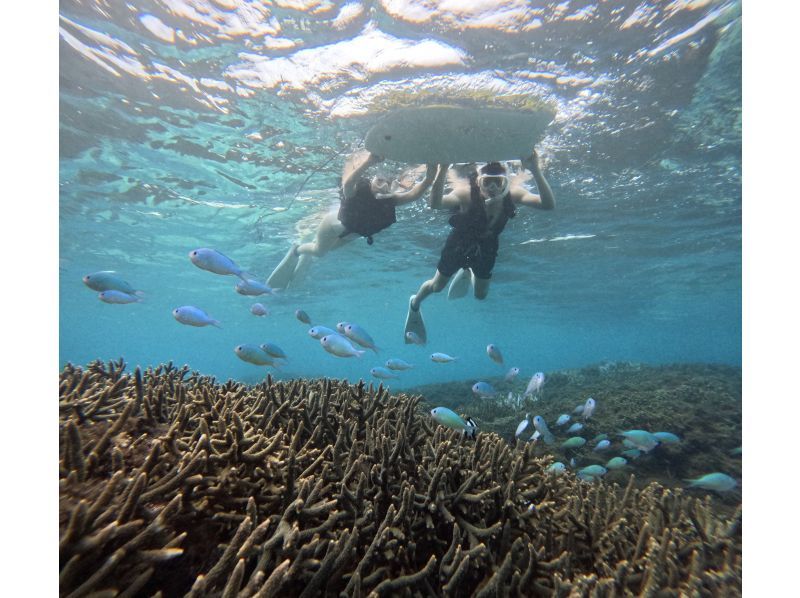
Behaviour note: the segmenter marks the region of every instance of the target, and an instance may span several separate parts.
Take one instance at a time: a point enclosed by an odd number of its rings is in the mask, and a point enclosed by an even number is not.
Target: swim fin
[[[294,270],[291,280],[291,286],[294,287],[301,283],[307,275],[313,260],[312,256],[308,254],[302,254]]]
[[[409,305],[404,332],[404,339],[406,344],[411,344],[413,341],[408,338],[407,333],[412,332],[416,334],[424,345],[427,341],[427,338],[425,326],[421,311],[421,308],[416,311],[412,309],[411,304],[415,296],[416,295],[412,295],[409,300]]]
[[[284,289],[288,286],[292,279],[300,256],[296,253],[297,245],[292,246],[280,263],[270,275],[267,280],[267,284],[273,288]]]
[[[448,300],[456,299],[464,297],[467,293],[471,282],[471,270],[467,268],[462,268],[453,277],[449,286],[447,296]]]

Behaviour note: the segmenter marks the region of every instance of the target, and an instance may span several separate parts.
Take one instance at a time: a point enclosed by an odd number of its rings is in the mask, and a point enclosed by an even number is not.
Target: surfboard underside
[[[365,146],[369,151],[386,159],[412,163],[455,163],[519,159],[530,155],[536,143],[540,142],[546,128],[553,119],[553,113],[548,110],[534,112],[487,108],[469,108],[441,106],[399,109],[386,115],[369,130],[365,139]]]

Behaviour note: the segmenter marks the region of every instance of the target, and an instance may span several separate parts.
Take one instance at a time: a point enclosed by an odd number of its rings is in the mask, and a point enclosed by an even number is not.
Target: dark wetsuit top
[[[396,222],[395,204],[393,199],[378,199],[372,192],[370,182],[362,177],[357,183],[354,192],[351,196],[344,196],[342,189],[340,187],[340,197],[341,201],[338,214],[338,218],[345,228],[344,232],[340,234],[340,238],[352,233],[358,234],[366,237],[369,245],[374,241],[371,236]]]
[[[499,248],[499,237],[509,219],[515,216],[516,210],[510,196],[510,190],[504,195],[502,208],[490,223],[484,201],[477,183],[477,175],[473,174],[470,178],[470,202],[466,210],[461,209],[449,219],[453,228],[445,243],[437,268],[442,275],[450,277],[461,268],[471,268],[477,278],[486,279],[490,278]]]

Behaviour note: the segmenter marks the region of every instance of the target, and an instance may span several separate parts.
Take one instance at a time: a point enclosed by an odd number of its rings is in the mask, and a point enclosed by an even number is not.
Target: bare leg
[[[489,291],[490,279],[482,279],[477,277],[473,275],[474,295],[476,299],[481,300],[485,299],[487,296]]]
[[[335,249],[355,238],[352,234],[342,238],[339,236],[345,231],[344,227],[338,219],[337,212],[333,211],[327,214],[320,223],[316,232],[316,237],[313,242],[303,243],[297,247],[297,253],[301,255],[305,254],[314,256],[321,257],[328,253],[330,250]]]
[[[343,225],[339,222],[336,211],[330,211],[323,219],[318,226],[314,241],[293,246],[273,272],[268,279],[268,285],[277,288],[286,288],[293,281],[295,277],[304,274],[307,270],[311,256],[321,257],[331,250],[337,248],[353,239],[355,235],[348,235],[344,238],[338,237],[344,230]]]
[[[422,284],[412,300],[410,305],[413,310],[419,310],[422,301],[428,296],[433,293],[442,291],[445,287],[451,276],[446,276],[437,270],[433,278],[422,283]]]

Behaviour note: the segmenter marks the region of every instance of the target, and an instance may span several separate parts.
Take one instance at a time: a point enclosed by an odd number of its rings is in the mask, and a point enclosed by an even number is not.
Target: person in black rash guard
[[[434,209],[459,209],[450,219],[451,231],[445,243],[434,277],[422,283],[417,293],[410,297],[404,334],[406,343],[416,342],[409,332],[415,333],[421,342],[426,342],[426,332],[420,308],[422,301],[432,293],[443,290],[452,276],[457,273],[453,286],[459,278],[468,283],[465,276],[471,276],[475,297],[480,300],[486,298],[499,246],[499,237],[510,218],[514,217],[517,204],[551,211],[555,206],[555,198],[539,166],[537,154],[534,150],[531,156],[522,160],[522,165],[531,171],[540,194],[533,194],[521,184],[510,184],[506,166],[498,162],[489,162],[469,176],[469,186],[460,186],[444,196],[443,191],[448,165],[440,165],[430,196],[430,206]]]
[[[318,226],[314,241],[294,245],[267,279],[268,286],[280,289],[286,288],[299,273],[304,270],[312,256],[321,257],[330,251],[338,248],[360,236],[366,237],[369,244],[373,242],[372,235],[395,223],[395,207],[415,201],[428,189],[436,175],[436,165],[428,165],[425,178],[407,191],[392,191],[392,184],[385,176],[377,175],[369,179],[363,176],[367,168],[382,161],[380,157],[368,152],[365,156],[352,159],[345,165],[340,192],[340,208],[326,214]]]

